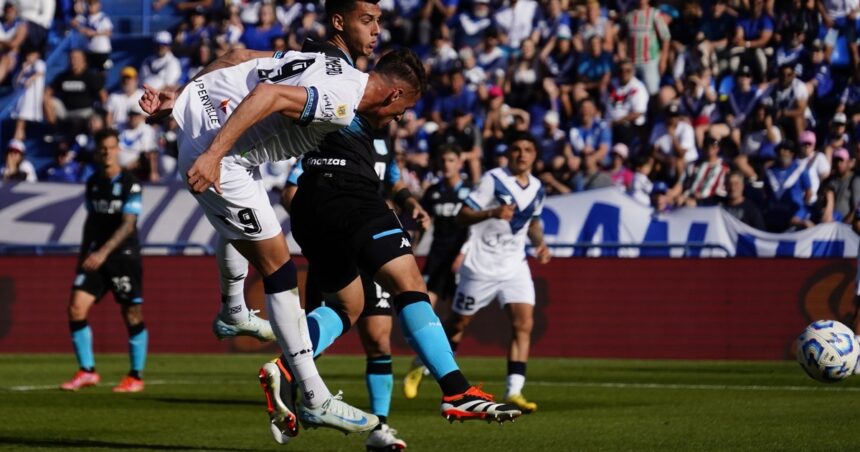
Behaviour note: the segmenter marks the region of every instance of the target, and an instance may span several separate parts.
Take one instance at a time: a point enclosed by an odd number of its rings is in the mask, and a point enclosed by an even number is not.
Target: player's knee
[[[285,292],[293,289],[297,287],[297,270],[293,260],[287,260],[283,265],[267,276],[266,275],[263,279],[264,290],[266,294],[271,294]]]
[[[425,302],[429,304],[429,297],[426,292],[420,291],[404,291],[393,296],[394,307],[397,313],[399,313],[406,307],[412,304],[417,303]]]
[[[85,320],[87,315],[87,310],[81,306],[71,302],[68,308],[68,312],[69,320],[74,321]]]
[[[138,304],[127,304],[123,306],[123,313],[126,324],[130,326],[139,324],[143,322],[142,306]]]
[[[533,326],[533,319],[530,317],[522,317],[513,319],[512,324],[513,328],[516,333],[531,333]]]

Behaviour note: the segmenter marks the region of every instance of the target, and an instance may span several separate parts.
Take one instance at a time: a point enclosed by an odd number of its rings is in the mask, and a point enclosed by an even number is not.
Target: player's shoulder
[[[131,193],[139,193],[143,190],[139,180],[135,174],[130,171],[123,169],[121,175],[121,180],[124,187]]]

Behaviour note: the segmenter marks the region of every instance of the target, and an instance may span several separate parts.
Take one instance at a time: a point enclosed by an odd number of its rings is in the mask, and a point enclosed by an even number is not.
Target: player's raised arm
[[[197,159],[187,174],[188,185],[196,193],[200,193],[212,186],[220,194],[220,162],[247,129],[271,114],[279,112],[292,119],[302,121],[307,114],[313,114],[313,110],[307,107],[309,88],[284,85],[258,84],[241,102],[227,120],[210,145]]]

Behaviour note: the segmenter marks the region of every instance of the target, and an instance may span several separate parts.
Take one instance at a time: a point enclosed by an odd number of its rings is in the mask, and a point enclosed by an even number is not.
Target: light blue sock
[[[307,317],[308,330],[314,351],[314,357],[318,356],[332,344],[343,332],[343,323],[338,315],[332,308],[326,306],[322,306],[313,310]]]
[[[146,362],[148,343],[148,333],[143,322],[130,328],[129,329],[129,352],[130,366],[132,371],[142,374]]]
[[[370,402],[370,408],[372,413],[378,416],[388,416],[389,412],[394,381],[393,376],[391,355],[381,356],[382,357],[367,358],[366,371],[366,381]]]
[[[70,322],[72,341],[79,367],[83,369],[91,369],[95,367],[95,363],[93,349],[93,342],[92,331],[86,321],[80,322]]]
[[[437,380],[451,372],[459,369],[440,320],[436,315],[428,301],[411,303],[405,306],[398,314],[399,321],[405,337],[411,346],[418,354],[432,374]]]

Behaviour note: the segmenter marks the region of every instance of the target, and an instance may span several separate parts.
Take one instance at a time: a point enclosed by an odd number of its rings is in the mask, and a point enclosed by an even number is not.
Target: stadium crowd
[[[858,55],[859,3],[835,0],[686,0],[670,1],[626,0],[382,0],[382,30],[375,57],[394,47],[407,45],[421,55],[430,76],[430,92],[389,131],[404,181],[417,196],[439,177],[438,150],[447,144],[460,146],[468,177],[476,182],[482,173],[503,163],[505,136],[510,130],[529,131],[539,138],[541,157],[534,171],[552,195],[615,186],[661,212],[684,206],[719,204],[751,226],[776,232],[805,228],[821,222],[853,220],[860,197],[860,167],[854,168],[860,145],[860,59]],[[47,82],[41,48],[25,45],[32,20],[19,17],[29,1],[6,0],[0,25],[0,76],[20,92],[12,116],[17,126],[0,165],[3,179],[81,182],[91,173],[92,134],[106,126],[121,129],[122,164],[135,170],[144,182],[175,180],[176,124],[150,126],[137,104],[144,83],[155,88],[179,87],[210,61],[237,46],[258,50],[298,50],[304,38],[323,39],[326,35],[320,2],[241,0],[155,0],[153,10],[169,8],[186,16],[179,28],[155,33],[151,55],[138,67],[123,67],[119,88],[108,94],[103,80],[111,64],[112,19],[103,13],[100,0],[77,0],[53,23],[81,36],[86,46],[69,53],[69,69]],[[62,136],[53,164],[38,171],[27,159],[26,139],[33,122]],[[282,188],[291,162],[266,167],[266,178],[274,189]],[[364,70],[374,63],[360,58],[355,65]]]

